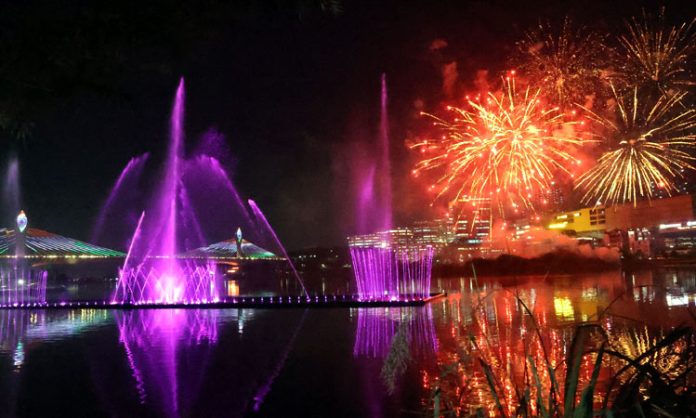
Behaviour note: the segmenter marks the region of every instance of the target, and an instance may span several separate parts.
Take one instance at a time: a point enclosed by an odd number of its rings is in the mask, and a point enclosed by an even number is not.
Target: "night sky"
[[[430,215],[420,186],[407,175],[412,162],[403,140],[423,127],[417,111],[434,109],[474,84],[477,70],[487,70],[493,76],[506,68],[507,61],[523,31],[541,19],[560,19],[565,15],[606,32],[643,7],[655,12],[657,3],[625,1],[536,1],[514,2],[490,1],[342,1],[336,6],[328,1],[263,2],[75,1],[29,1],[2,2],[0,13],[0,122],[4,162],[14,153],[20,156],[23,202],[33,226],[81,239],[88,239],[96,216],[118,174],[130,157],[150,150],[155,156],[165,150],[170,107],[180,75],[185,77],[187,90],[186,117],[187,144],[191,147],[211,126],[225,135],[232,157],[225,161],[241,194],[256,200],[289,248],[343,244],[345,235],[355,231],[349,169],[356,143],[377,142],[380,73],[385,72],[389,83],[395,208],[398,223]],[[683,22],[695,15],[694,1],[667,2],[667,18]],[[443,67],[452,61],[458,64],[453,90],[443,89]]]

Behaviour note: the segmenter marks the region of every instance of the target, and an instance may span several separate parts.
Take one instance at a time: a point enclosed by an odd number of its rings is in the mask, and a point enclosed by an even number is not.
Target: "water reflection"
[[[357,314],[357,323],[353,353],[355,357],[383,358],[387,357],[395,337],[399,332],[403,333],[411,348],[422,354],[431,354],[437,352],[438,342],[433,321],[433,314],[431,306],[427,305],[422,307],[353,308],[353,315]]]
[[[147,402],[153,405],[166,416],[188,415],[197,398],[209,361],[211,351],[217,340],[217,310],[154,309],[150,310],[116,311],[114,315],[119,330],[120,340],[125,350],[141,403]]]
[[[561,382],[565,373],[565,362],[577,323],[593,325],[585,343],[588,349],[601,345],[632,358],[650,349],[676,325],[693,321],[688,311],[696,305],[696,272],[672,269],[661,273],[610,274],[598,276],[439,279],[437,284],[448,291],[448,296],[424,307],[288,310],[150,310],[116,311],[86,309],[43,311],[0,311],[0,416],[77,416],[89,410],[92,416],[335,416],[399,416],[432,413],[435,390],[439,391],[441,411],[467,414],[481,408],[487,414],[498,414],[481,360],[495,372],[495,383],[507,413],[514,410],[526,379],[532,376],[531,363],[551,366],[537,368],[543,402],[548,402],[551,372]],[[684,356],[696,356],[682,340],[653,354],[655,368],[669,377],[684,374]],[[624,363],[618,359],[609,359],[598,375],[600,394],[608,388],[610,374]],[[581,388],[590,380],[594,355],[582,358]],[[42,393],[44,402],[32,402],[36,393]],[[535,398],[538,390],[532,386],[529,395]]]
[[[44,310],[0,310],[0,354],[9,353],[13,356],[13,367],[20,368],[24,362],[26,356],[25,347],[30,344],[55,340],[83,332],[91,328],[102,325],[110,319],[109,312],[104,310],[86,309],[74,310],[56,311],[49,313]]]
[[[510,415],[519,407],[521,394],[529,390],[531,412],[538,413],[537,395],[547,404],[549,394],[553,391],[551,373],[557,382],[563,382],[566,374],[566,361],[578,324],[586,324],[587,337],[583,346],[585,350],[596,350],[601,346],[633,359],[650,349],[676,325],[690,319],[687,308],[694,305],[694,271],[673,271],[664,273],[609,274],[589,277],[553,277],[499,278],[478,281],[472,278],[440,282],[450,291],[450,296],[434,306],[441,314],[438,326],[441,348],[437,354],[438,369],[426,370],[423,389],[427,391],[441,390],[447,409],[456,414],[476,413],[480,409],[487,415],[496,416],[502,413],[491,394],[493,386],[499,397],[504,413]],[[655,353],[657,370],[675,377],[684,371],[684,352],[689,340],[679,340],[673,345]],[[626,364],[624,360],[612,357],[605,360],[598,376],[596,397],[601,400],[608,389],[609,376]],[[582,356],[580,379],[580,389],[590,382],[596,354]],[[562,386],[554,396],[562,403]],[[533,380],[531,376],[539,376],[539,385]],[[619,382],[628,377],[620,376]],[[490,376],[485,372],[490,367]]]
[[[195,309],[113,310],[76,309],[72,310],[0,311],[0,416],[45,416],[52,414],[47,403],[23,404],[26,384],[41,387],[48,400],[68,395],[62,402],[70,405],[74,413],[89,405],[95,410],[114,416],[242,416],[261,408],[283,371],[302,329],[306,311],[283,312],[282,317],[271,315],[275,311]],[[81,401],[69,398],[73,392],[64,393],[53,379],[66,376],[88,385],[93,394],[81,392]],[[68,361],[51,365],[52,370],[31,368],[28,372],[23,366],[28,361],[36,365],[64,352]],[[4,365],[9,360],[12,365],[12,377]],[[86,366],[89,373],[73,374]]]

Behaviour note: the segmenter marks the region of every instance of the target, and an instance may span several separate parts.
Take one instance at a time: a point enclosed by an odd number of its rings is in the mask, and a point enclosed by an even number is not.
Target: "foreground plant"
[[[664,334],[651,337],[647,327],[620,328],[605,325],[610,323],[603,313],[594,321],[559,330],[543,329],[521,296],[516,295],[514,300],[525,314],[521,322],[520,341],[511,343],[523,344],[524,357],[515,358],[510,347],[503,348],[493,340],[500,338],[489,322],[481,299],[473,311],[473,324],[459,330],[461,338],[452,362],[443,367],[433,391],[433,417],[493,416],[506,417],[560,417],[564,418],[634,416],[696,416],[696,332],[692,326],[677,327]]]

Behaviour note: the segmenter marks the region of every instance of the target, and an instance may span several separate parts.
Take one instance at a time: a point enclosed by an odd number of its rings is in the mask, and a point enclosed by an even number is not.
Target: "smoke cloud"
[[[563,251],[573,253],[586,258],[594,258],[610,262],[615,262],[619,260],[619,253],[616,248],[600,247],[592,247],[591,245],[582,243],[573,238],[556,231],[548,230],[538,227],[533,227],[518,239],[512,240],[509,233],[501,233],[503,225],[500,223],[494,226],[493,239],[491,244],[494,249],[517,256],[525,258],[532,258],[539,257],[552,252],[559,251]]]

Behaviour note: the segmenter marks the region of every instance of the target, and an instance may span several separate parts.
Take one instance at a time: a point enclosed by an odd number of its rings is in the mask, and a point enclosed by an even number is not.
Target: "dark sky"
[[[656,11],[653,2],[564,1],[384,1],[342,1],[338,15],[322,9],[326,2],[257,2],[81,1],[65,2],[27,0],[22,2],[3,2],[0,12],[0,108],[4,161],[12,152],[20,155],[24,204],[34,226],[82,239],[88,238],[97,213],[117,175],[130,157],[148,151],[162,153],[166,145],[169,110],[179,76],[185,76],[187,88],[186,123],[188,145],[192,147],[199,135],[214,126],[224,134],[235,161],[231,166],[235,183],[244,197],[254,197],[289,248],[341,244],[354,227],[348,163],[353,157],[351,144],[375,142],[379,119],[379,81],[381,72],[388,74],[396,218],[404,222],[428,213],[418,187],[407,174],[411,162],[403,140],[419,128],[414,105],[418,100],[429,110],[445,100],[442,90],[442,65],[456,60],[461,90],[474,81],[476,69],[502,70],[522,31],[542,18],[558,19],[565,15],[603,30],[614,28],[643,5]],[[667,14],[673,19],[688,20],[695,13],[691,2],[667,2]],[[446,40],[447,46],[434,52],[429,48],[436,39]]]

